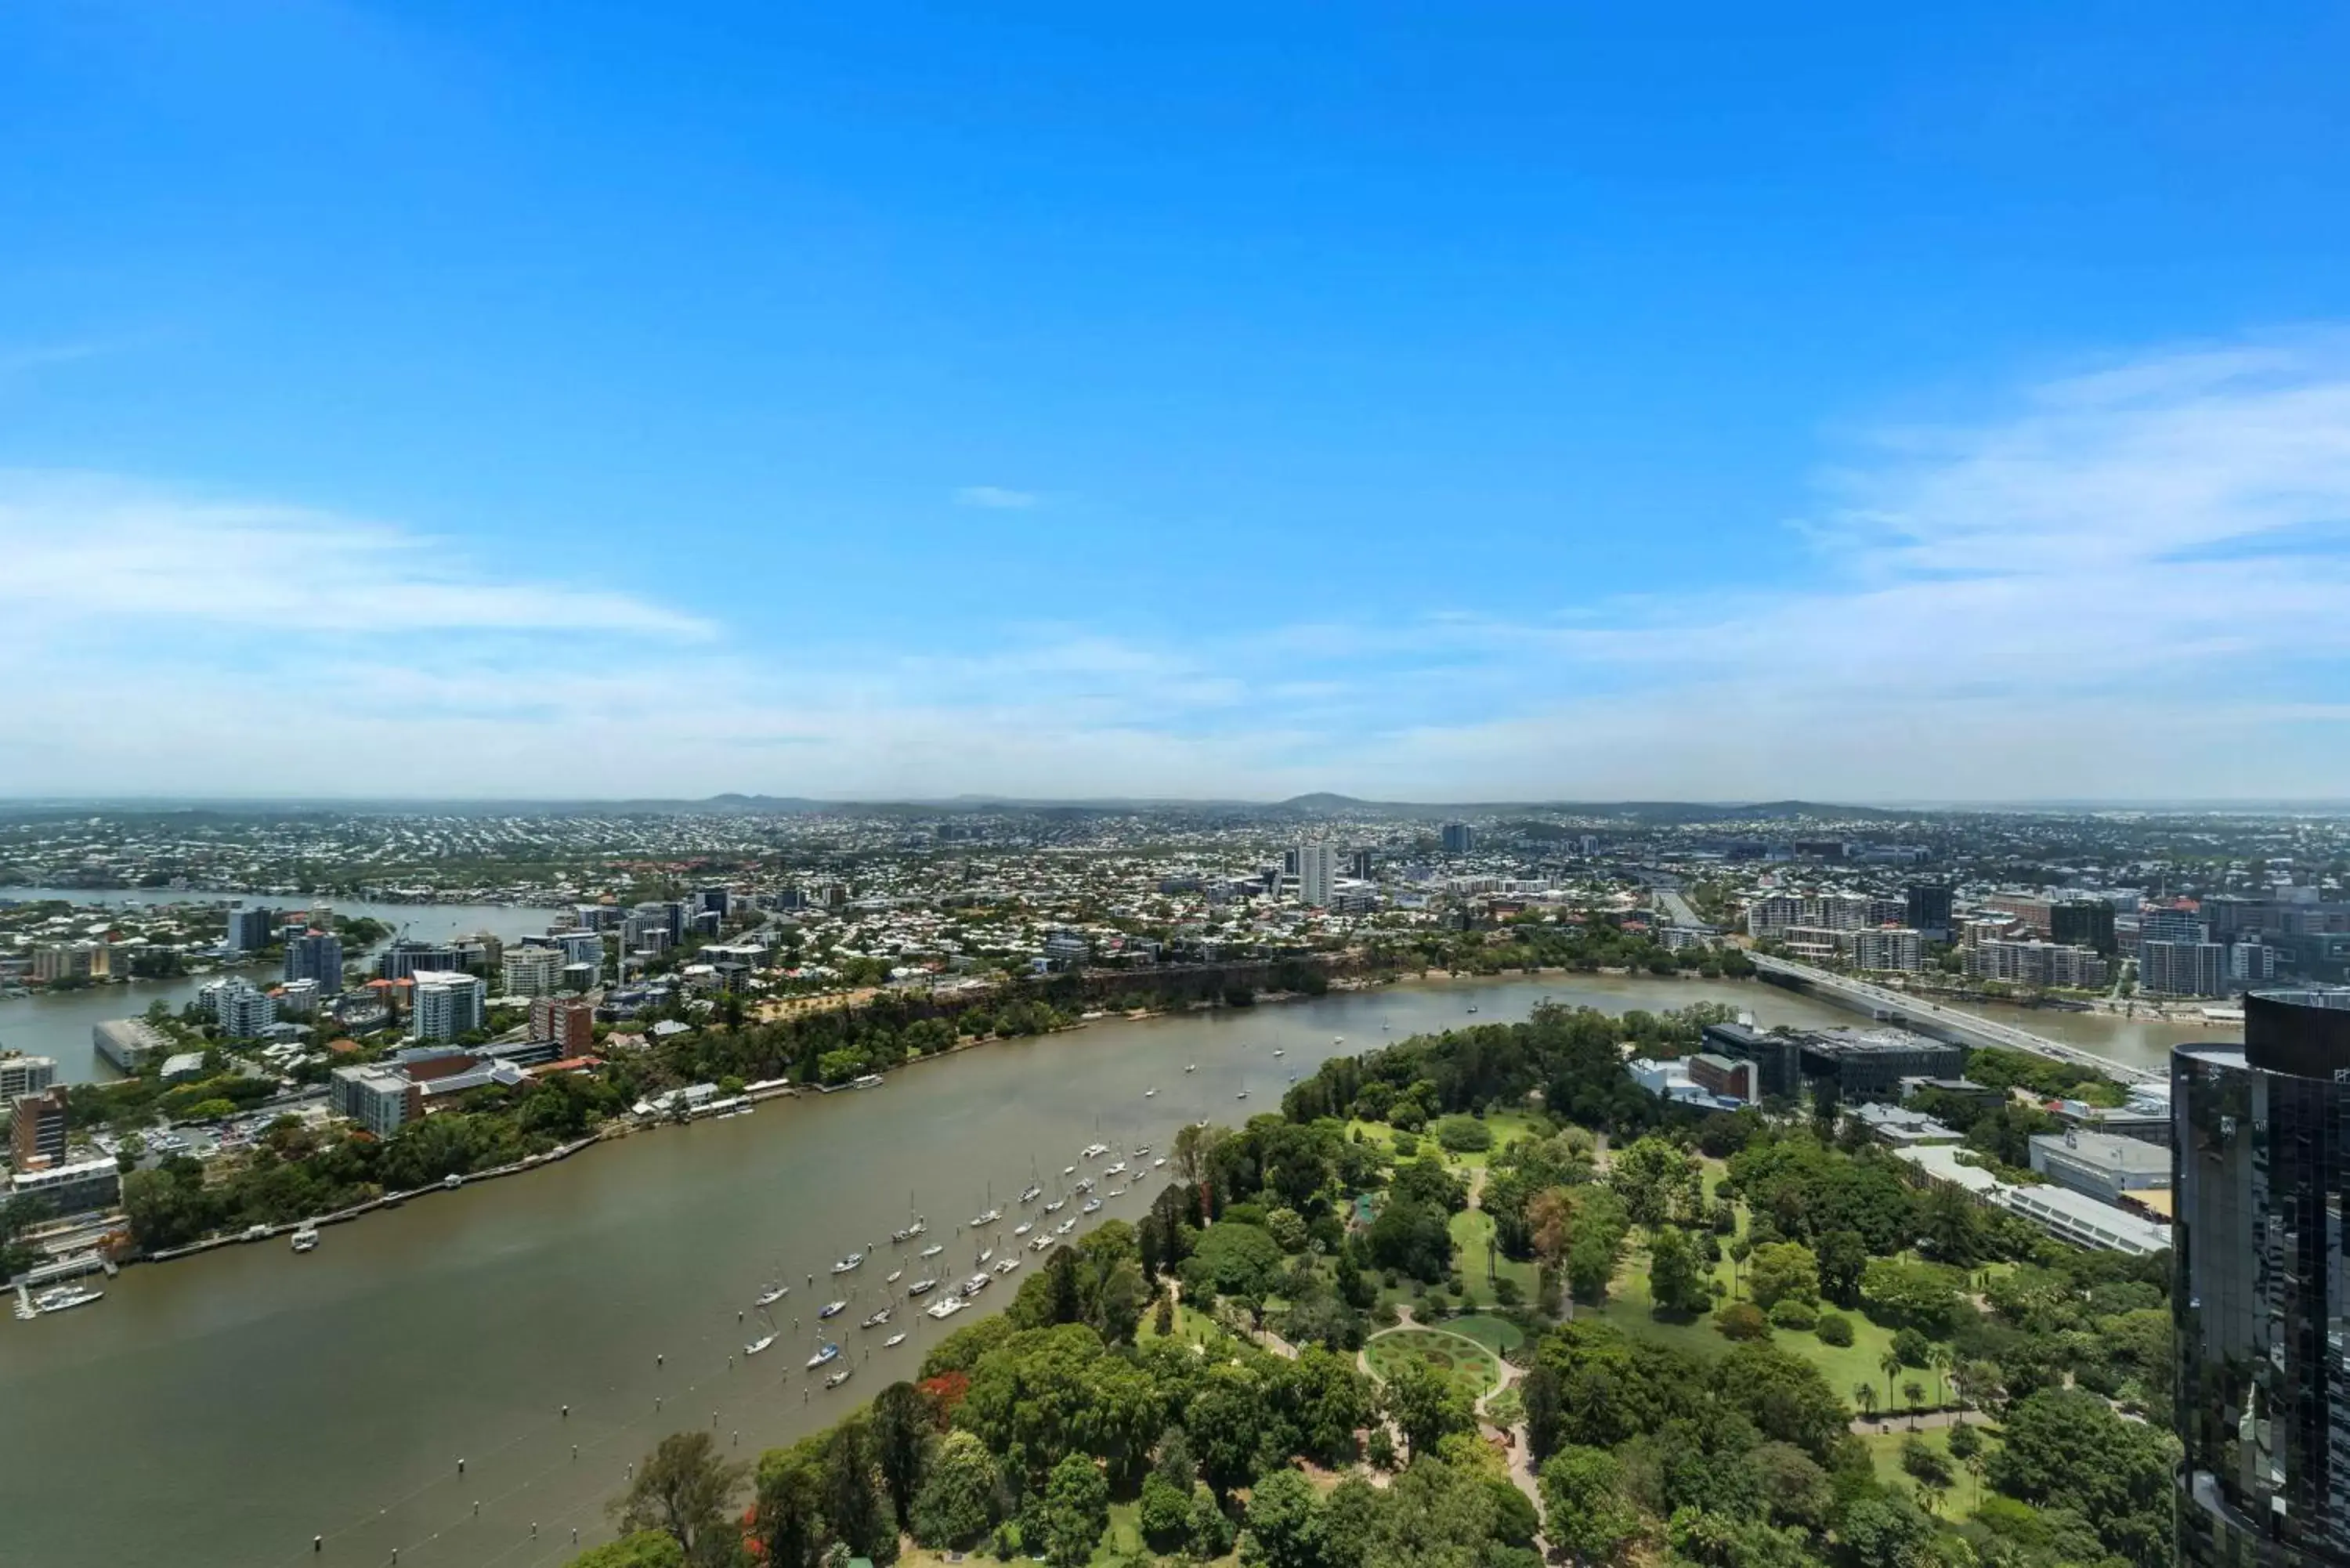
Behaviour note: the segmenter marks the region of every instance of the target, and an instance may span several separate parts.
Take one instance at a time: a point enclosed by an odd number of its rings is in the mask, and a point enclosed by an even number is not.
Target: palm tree
[[[1938,1407],[1947,1403],[1945,1397],[1946,1380],[1957,1366],[1957,1354],[1951,1346],[1937,1343],[1930,1348],[1928,1360],[1936,1376],[1936,1402]]]
[[[1913,1430],[1917,1429],[1919,1412],[1924,1401],[1925,1389],[1922,1383],[1913,1378],[1904,1383],[1902,1391],[1908,1403]]]
[[[1864,1418],[1873,1418],[1877,1401],[1873,1384],[1864,1381],[1855,1385],[1854,1393],[1856,1401],[1861,1409]]]
[[[1899,1376],[1904,1365],[1898,1354],[1888,1346],[1878,1358],[1878,1368],[1887,1376],[1887,1396],[1886,1402],[1888,1407],[1893,1405],[1895,1398],[1895,1379]]]

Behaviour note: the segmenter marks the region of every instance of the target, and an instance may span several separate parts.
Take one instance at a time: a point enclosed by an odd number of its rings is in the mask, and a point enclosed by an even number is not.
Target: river
[[[193,998],[211,975],[102,985],[76,992],[0,998],[0,1047],[57,1059],[60,1080],[69,1082],[110,1078],[114,1073],[95,1058],[91,1029],[99,1022],[138,1015],[159,999],[175,1011]],[[486,930],[507,940],[546,929],[556,912],[546,909],[490,905],[388,904],[345,898],[326,900],[340,914],[375,919],[418,940],[436,940]],[[0,899],[31,900],[62,898],[81,905],[127,906],[232,902],[228,896],[149,889],[132,891],[0,888]],[[301,908],[289,900],[270,899],[274,907]],[[224,971],[254,976],[254,970]]]
[[[1421,1030],[1523,1017],[1536,1000],[1662,1010],[1718,997],[1773,1023],[1827,1025],[1850,1020],[1822,1003],[1765,985],[1552,976],[1391,987],[1238,1012],[1102,1023],[1044,1039],[991,1044],[894,1072],[883,1089],[766,1103],[753,1116],[639,1135],[538,1172],[427,1198],[328,1231],[318,1251],[297,1258],[282,1241],[126,1271],[99,1304],[27,1324],[0,1320],[0,1565],[169,1562],[180,1568],[292,1568],[303,1562],[437,1568],[551,1564],[609,1533],[601,1510],[632,1462],[667,1430],[711,1425],[744,1456],[811,1432],[917,1365],[947,1327],[902,1307],[890,1329],[859,1332],[891,1269],[916,1262],[887,1241],[914,1197],[949,1251],[936,1262],[949,1284],[972,1272],[976,1244],[957,1227],[993,1200],[1012,1212],[1034,1166],[1048,1187],[1093,1139],[1170,1147],[1178,1125],[1275,1109],[1288,1074]],[[878,1240],[845,1314],[826,1325],[858,1373],[829,1396],[805,1376],[830,1260]],[[777,1345],[745,1364],[735,1314],[778,1266],[789,1275]],[[1167,1178],[1161,1170],[1107,1213],[1135,1220]],[[990,1312],[1008,1302],[1025,1269],[979,1298]],[[909,1343],[886,1352],[878,1341],[910,1324]]]

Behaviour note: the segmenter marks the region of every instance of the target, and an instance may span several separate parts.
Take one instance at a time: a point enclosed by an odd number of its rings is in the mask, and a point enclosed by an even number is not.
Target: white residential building
[[[504,995],[535,998],[551,996],[560,991],[563,970],[569,961],[564,948],[533,945],[506,948],[502,956],[502,989]]]
[[[1338,873],[1338,854],[1335,846],[1327,842],[1311,841],[1301,843],[1296,849],[1299,900],[1309,907],[1326,908],[1331,905],[1335,883]]]
[[[411,1033],[421,1040],[455,1040],[485,1025],[485,986],[480,979],[459,971],[418,971],[412,977],[414,989]]]

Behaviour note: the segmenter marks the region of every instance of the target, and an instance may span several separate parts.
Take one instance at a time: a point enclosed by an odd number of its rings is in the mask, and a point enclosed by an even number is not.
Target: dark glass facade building
[[[2246,1568],[2350,1564],[2350,1366],[2344,1357],[2350,1327],[2350,1269],[2345,1269],[2345,1203],[2350,1201],[2350,991],[2276,991],[2248,995],[2243,1044],[2181,1044],[2172,1053],[2177,1428],[2185,1452],[2178,1478],[2177,1527],[2181,1563]]]

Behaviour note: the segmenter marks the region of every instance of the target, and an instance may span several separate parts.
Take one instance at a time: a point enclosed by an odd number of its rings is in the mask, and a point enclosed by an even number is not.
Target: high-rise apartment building
[[[18,1173],[62,1163],[67,1150],[68,1120],[67,1092],[64,1085],[53,1085],[40,1091],[14,1096],[8,1103],[10,1109],[9,1130],[12,1166]]]
[[[282,979],[289,982],[305,980],[315,981],[320,992],[330,997],[341,992],[344,958],[340,939],[330,932],[310,930],[289,940],[286,945]]]
[[[2227,988],[2227,949],[2220,944],[2204,941],[2140,940],[2138,981],[2141,990],[2158,995],[2213,996],[2223,994]]]
[[[552,1041],[556,1043],[564,1058],[586,1054],[593,1046],[594,1011],[587,1002],[550,997],[534,1001],[530,1010],[529,1037],[534,1041]]]
[[[2139,918],[2138,929],[2141,944],[2149,941],[2174,943],[2200,944],[2209,940],[2209,925],[2196,911],[2168,908],[2142,909]]]
[[[412,977],[414,990],[411,1033],[420,1040],[455,1040],[485,1025],[485,987],[480,978],[461,971],[419,971]]]
[[[1348,874],[1357,880],[1372,881],[1377,879],[1378,858],[1376,850],[1367,847],[1354,849],[1348,855]]]
[[[2243,1044],[2181,1044],[2172,1052],[2175,1426],[2184,1450],[2175,1514],[2178,1562],[2188,1568],[2331,1568],[2350,1560],[2350,1372],[2341,1350],[2350,1285],[2344,1265],[2343,1214],[2350,1209],[2350,991],[2280,991],[2248,994]]]
[[[1947,884],[1919,883],[1909,885],[1905,890],[1905,924],[1918,930],[1931,940],[1948,941],[1953,926],[1952,889]]]
[[[275,999],[240,978],[232,978],[207,983],[198,995],[224,1034],[234,1040],[255,1037],[277,1021]]]
[[[1850,934],[1851,961],[1856,968],[1875,971],[1919,971],[1924,967],[1922,934],[1914,929],[1886,927],[1857,930]]]
[[[2117,951],[2114,906],[2105,899],[2064,899],[2053,904],[2050,910],[2050,940],[2060,944],[2090,948],[2109,958]]]
[[[17,1096],[39,1093],[52,1087],[56,1079],[56,1063],[54,1058],[6,1052],[0,1054],[0,1106],[7,1105]]]
[[[1337,873],[1337,850],[1328,842],[1310,841],[1299,844],[1293,852],[1296,862],[1300,901],[1307,906],[1324,908],[1329,907]]]
[[[257,951],[268,945],[275,929],[276,914],[267,908],[235,908],[227,912],[224,945],[231,951]]]
[[[1454,822],[1444,824],[1441,828],[1441,845],[1443,852],[1450,855],[1466,855],[1473,852],[1475,846],[1475,831],[1469,824]]]
[[[548,997],[559,991],[563,970],[568,961],[563,949],[553,946],[530,945],[509,948],[503,953],[501,983],[504,995],[520,997]]]

